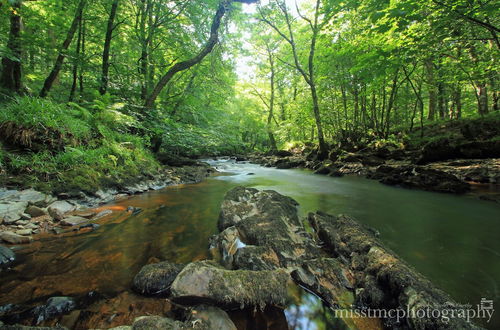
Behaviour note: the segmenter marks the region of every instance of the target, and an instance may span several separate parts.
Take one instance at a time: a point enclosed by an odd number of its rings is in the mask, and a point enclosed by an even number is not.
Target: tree
[[[187,60],[175,63],[161,78],[154,88],[151,94],[147,98],[144,105],[147,108],[154,107],[155,102],[160,93],[176,74],[188,69],[201,62],[207,55],[211,53],[218,41],[220,26],[223,18],[232,2],[254,3],[257,0],[222,0],[219,4],[213,19],[210,30],[210,35],[204,46],[201,49],[195,56]]]
[[[115,20],[119,3],[119,0],[113,0],[111,5],[110,12],[108,20],[104,44],[102,58],[102,64],[100,84],[99,91],[101,95],[106,94],[108,86],[109,78],[109,70],[110,64],[109,60],[110,54],[111,43],[113,35],[113,31],[116,29]]]
[[[10,29],[7,47],[8,52],[2,59],[2,70],[0,76],[0,86],[9,91],[19,94],[23,92],[22,75],[22,49],[20,37],[22,26],[22,22],[20,13],[22,4],[22,0],[14,0],[10,10]]]
[[[83,10],[86,4],[86,0],[80,0],[73,19],[70,27],[67,33],[66,39],[64,41],[60,49],[54,65],[52,70],[49,74],[44,83],[39,95],[41,97],[46,97],[50,90],[59,73],[62,68],[63,63],[66,56],[65,52],[66,52],[73,39],[75,33],[82,19],[83,15]]]
[[[320,15],[321,0],[317,0],[315,5],[314,18],[310,19],[300,14],[298,15],[307,23],[311,30],[312,34],[309,48],[309,52],[307,64],[307,69],[305,69],[300,60],[295,39],[295,33],[293,29],[289,11],[284,1],[277,1],[277,5],[285,20],[286,28],[286,32],[283,32],[277,25],[267,18],[263,10],[259,10],[261,19],[280,35],[290,46],[292,50],[294,65],[297,70],[309,86],[313,105],[313,111],[318,135],[319,149],[319,158],[323,158],[327,156],[328,152],[328,148],[324,138],[316,81],[315,68],[315,59],[316,45],[319,34],[323,26],[330,20],[326,17],[320,25],[319,19]]]

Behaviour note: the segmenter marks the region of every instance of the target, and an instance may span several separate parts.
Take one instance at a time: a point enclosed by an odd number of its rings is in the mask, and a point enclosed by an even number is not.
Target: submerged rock
[[[175,280],[176,276],[180,273],[184,266],[182,265],[174,264],[167,261],[158,263],[146,265],[140,271],[133,279],[133,289],[142,294],[149,295],[158,295],[167,294],[173,281]]]
[[[69,297],[59,296],[61,297],[52,297],[48,299],[45,305],[37,307],[32,311],[36,324],[39,324],[44,321],[49,320],[57,316],[68,313],[76,308],[76,304],[73,298]]]
[[[6,247],[0,245],[0,267],[3,266],[7,265],[14,261],[15,261],[15,253],[10,249]]]
[[[207,261],[189,263],[180,273],[172,284],[171,289],[171,295],[173,300],[181,303],[203,303],[207,302],[221,306],[239,306],[242,308],[245,306],[258,306],[263,307],[269,304],[274,305],[284,305],[287,294],[287,283],[289,276],[285,270],[265,271],[227,270],[213,262]]]

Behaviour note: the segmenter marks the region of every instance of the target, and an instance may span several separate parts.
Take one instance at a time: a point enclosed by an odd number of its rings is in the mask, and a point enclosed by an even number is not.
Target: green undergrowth
[[[136,182],[146,177],[151,177],[159,173],[161,167],[148,147],[148,140],[136,119],[119,111],[119,106],[110,106],[98,101],[84,106],[74,104],[57,104],[51,101],[28,97],[21,97],[0,106],[0,142],[0,186],[33,187],[42,191],[67,192],[81,191],[91,193],[101,188],[119,187]]]
[[[427,123],[424,127],[423,131],[419,128],[408,134],[406,138],[406,143],[409,148],[418,148],[430,142],[446,138],[455,141],[472,141],[476,140],[483,141],[494,141],[500,139],[500,111],[495,111],[483,116],[478,115],[454,120],[441,120]]]

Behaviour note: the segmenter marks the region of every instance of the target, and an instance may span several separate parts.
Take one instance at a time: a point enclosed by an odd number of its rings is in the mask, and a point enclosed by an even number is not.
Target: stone
[[[298,223],[297,210],[298,203],[290,197],[281,195],[274,191],[261,191],[252,188],[236,187],[227,193],[221,206],[221,210],[218,222],[218,227],[221,231],[243,220],[258,214],[263,216],[265,214],[271,216],[275,213],[280,213],[280,216],[289,217],[292,222]]]
[[[31,220],[32,216],[26,213],[22,213],[24,214],[21,214],[21,220]]]
[[[254,246],[250,245],[239,248],[235,253],[233,265],[235,269],[258,270],[272,270],[276,269],[280,267],[280,263],[279,258],[275,251],[269,247],[259,246]]]
[[[231,330],[237,330],[236,326],[226,312],[223,310],[214,306],[204,305],[200,305],[192,308],[191,314],[186,323],[193,325],[194,329],[199,324],[200,328],[204,329]]]
[[[10,224],[20,219],[25,210],[29,203],[25,201],[18,201],[16,202],[4,202],[0,203],[0,217],[5,224]]]
[[[43,205],[47,197],[47,195],[43,193],[36,191],[32,189],[27,189],[19,192],[18,200],[21,201],[25,201],[32,205]]]
[[[287,283],[289,279],[288,273],[284,269],[268,271],[226,270],[212,261],[200,261],[188,264],[178,275],[172,284],[171,289],[171,299],[179,303],[188,303],[186,304],[205,302],[221,306],[233,307],[258,306],[262,308],[268,305],[284,305],[287,295]]]
[[[6,242],[12,244],[24,244],[29,243],[34,239],[30,238],[32,237],[22,236],[10,231],[3,231],[5,232],[0,232],[0,239],[1,239]]]
[[[10,249],[4,246],[0,245],[0,267],[3,266],[7,265],[15,261],[15,253]]]
[[[32,205],[28,207],[25,212],[28,214],[32,217],[38,217],[43,216],[48,214],[48,212],[39,207],[35,206],[36,205]]]
[[[32,234],[32,229],[21,229],[23,230],[18,230],[15,232],[17,235],[28,236]]]
[[[311,236],[306,232],[302,222],[298,218],[296,201],[273,191],[259,191],[252,188],[237,187],[227,193],[221,207],[218,226],[219,230],[223,230],[216,239],[212,239],[212,246],[217,246],[224,266],[230,269],[236,266],[230,264],[236,251],[244,246],[253,246],[264,247],[260,250],[266,257],[261,260],[265,263],[271,262],[266,268],[261,262],[259,268],[274,269],[276,265],[274,257],[277,256],[280,267],[287,267],[299,264],[303,258],[315,258],[319,251],[315,246]],[[232,224],[235,228],[228,232],[223,229],[229,229]],[[250,248],[249,252],[257,252],[256,248]],[[240,256],[240,268],[243,261]]]
[[[305,261],[301,267],[293,271],[291,275],[295,282],[313,292],[324,300],[331,306],[340,306],[346,308],[351,306],[354,301],[354,297],[353,290],[355,286],[354,276],[349,267],[343,264],[335,258],[319,258]]]
[[[57,297],[52,297],[48,299],[45,305],[34,308],[32,312],[34,316],[36,324],[39,324],[44,321],[49,320],[57,316],[68,313],[75,309],[76,303],[73,298],[69,297],[59,296]]]
[[[70,216],[66,218],[65,218],[60,221],[60,224],[64,226],[75,226],[89,221],[89,219],[83,217],[77,216]]]
[[[173,281],[175,280],[176,276],[180,273],[184,266],[165,261],[158,263],[146,265],[140,271],[134,278],[133,285],[134,290],[141,294],[148,295],[163,295],[167,294]]]
[[[444,306],[448,308],[459,308],[460,304],[454,302],[452,298],[436,287],[427,279],[399,258],[395,253],[384,247],[381,241],[377,238],[372,229],[358,222],[351,217],[343,215],[337,217],[320,212],[310,213],[308,217],[310,224],[326,247],[347,265],[356,264],[356,279],[353,283],[348,273],[341,274],[339,270],[343,267],[332,266],[334,275],[338,277],[345,287],[355,286],[356,290],[355,306],[368,307],[374,309],[396,308],[414,313],[419,309],[432,308],[440,309]],[[410,329],[478,329],[474,325],[461,318],[451,318],[447,322],[441,318],[410,318],[402,322],[407,322]],[[305,283],[314,284],[314,272],[318,265],[313,265],[308,269],[309,274],[302,277],[299,283]],[[319,267],[324,270],[324,266]]]
[[[454,175],[440,170],[432,169],[419,166],[411,166],[413,165],[395,167],[383,165],[378,167],[376,171],[368,176],[369,178],[378,180],[383,184],[400,186],[410,188],[420,189],[429,191],[453,193],[460,194],[464,193],[470,190],[469,184],[459,179]]]
[[[141,316],[143,317],[136,318],[132,326],[132,330],[161,330],[165,329],[174,330],[186,329],[185,324],[181,322],[173,320],[172,319],[160,316]]]
[[[77,208],[73,205],[66,201],[55,201],[48,206],[48,211],[49,215],[53,217],[55,220],[59,221],[63,219],[65,214],[73,211]]]
[[[18,220],[17,222],[16,220],[16,225],[23,226],[28,225],[30,222],[27,220]]]

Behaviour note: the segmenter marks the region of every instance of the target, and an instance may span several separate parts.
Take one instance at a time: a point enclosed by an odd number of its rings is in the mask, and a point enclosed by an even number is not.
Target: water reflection
[[[234,186],[242,185],[265,189],[272,189],[295,198],[299,203],[302,216],[310,211],[319,210],[335,214],[344,213],[352,215],[381,232],[381,239],[403,258],[462,303],[477,304],[482,297],[495,300],[495,304],[499,304],[500,256],[500,207],[496,204],[471,198],[387,187],[376,182],[356,177],[334,178],[315,175],[303,170],[279,170],[226,161],[213,163],[224,172],[199,184],[174,187],[141,195],[104,207],[115,210],[110,216],[99,220],[99,230],[64,234],[64,238],[47,236],[18,252],[19,262],[9,272],[2,272],[0,280],[0,304],[39,301],[55,295],[83,295],[92,290],[114,295],[129,289],[133,277],[143,265],[150,261],[165,260],[181,263],[207,258],[208,238],[215,233],[220,204],[226,192]],[[335,319],[331,320],[326,310],[306,294],[286,311],[290,321],[298,329],[328,328]],[[496,313],[489,326],[500,327],[500,313]],[[141,208],[143,212],[133,215],[125,210],[130,206]],[[306,321],[302,321],[301,315],[305,315]]]

